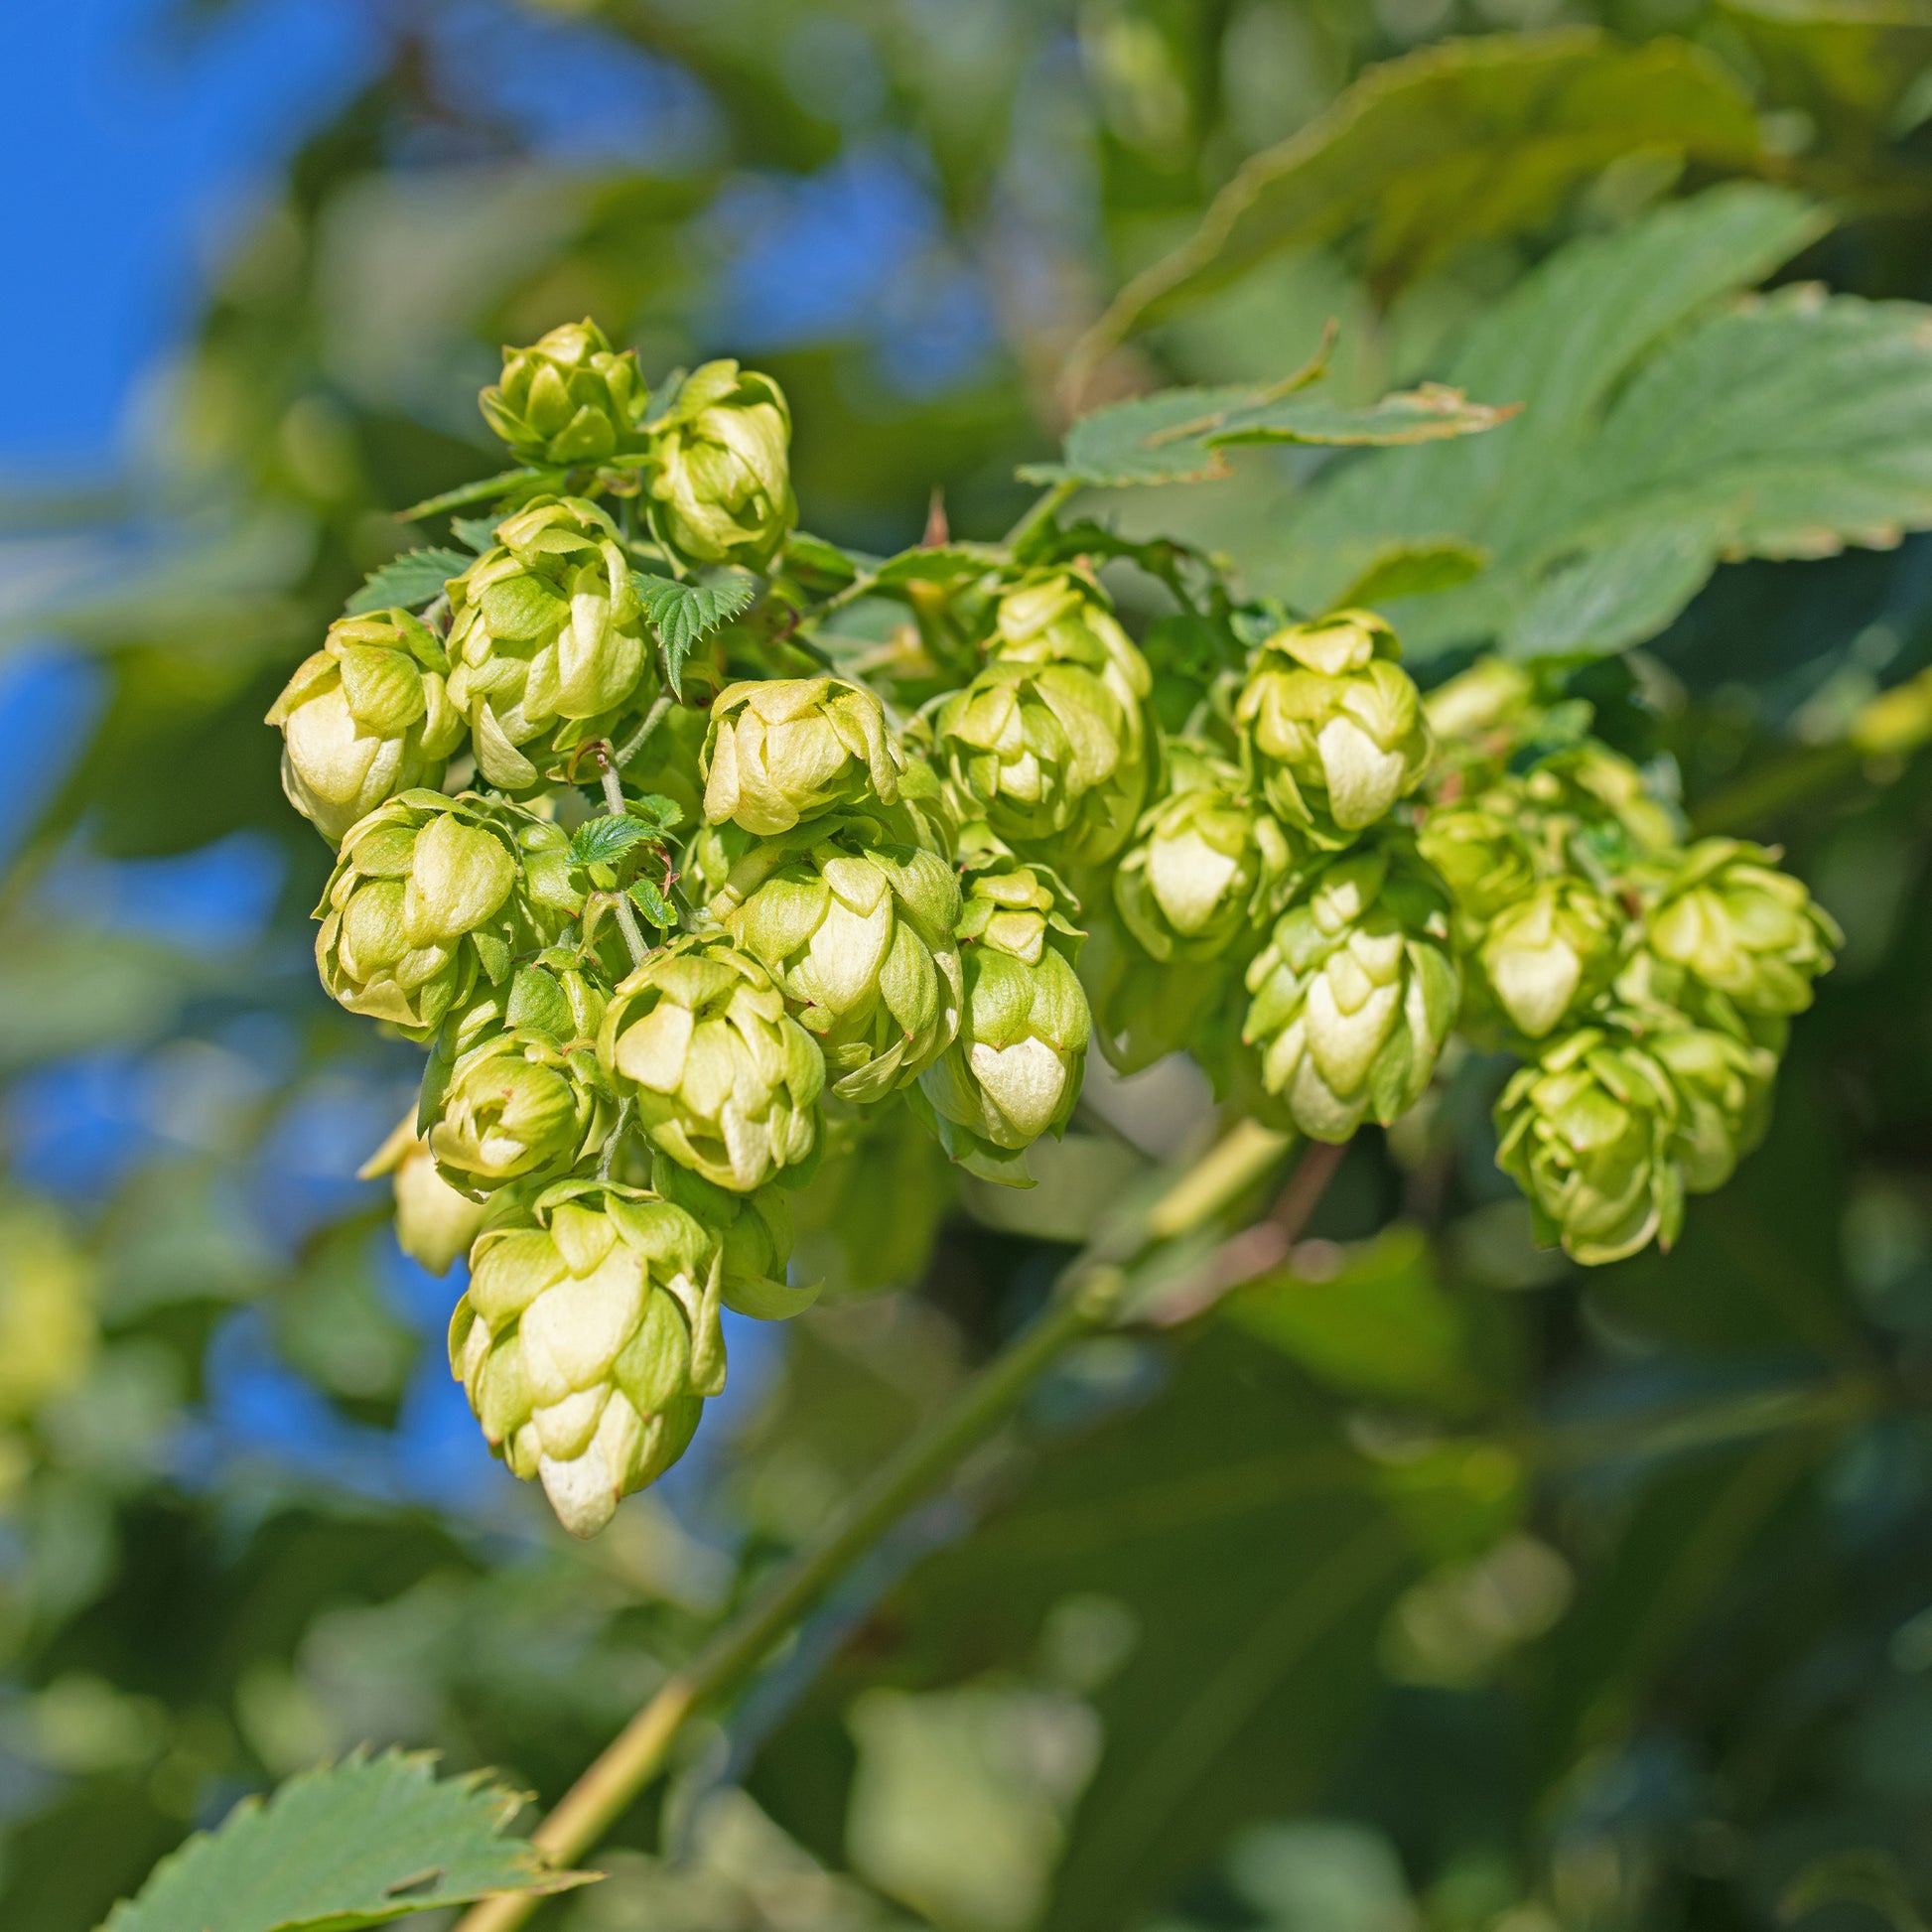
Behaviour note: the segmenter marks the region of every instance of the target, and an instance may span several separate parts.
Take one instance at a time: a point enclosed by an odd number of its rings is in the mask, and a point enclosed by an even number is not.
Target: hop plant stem
[[[607,810],[614,817],[627,816],[620,772],[623,759],[615,757],[608,745],[599,743],[594,750]],[[645,941],[633,910],[626,897],[620,892],[614,902],[616,919],[633,965],[641,965],[651,950]],[[663,714],[655,706],[637,738],[639,744]],[[660,699],[659,703],[668,708],[668,701]]]
[[[801,1549],[775,1580],[653,1696],[532,1834],[532,1842],[560,1865],[576,1861],[595,1846],[664,1766],[687,1721],[735,1689],[867,1552],[1014,1410],[1070,1346],[1108,1326],[1131,1297],[1150,1256],[1222,1212],[1283,1160],[1293,1141],[1250,1120],[1239,1123],[1146,1211],[1104,1231],[1067,1271],[1044,1312],[960,1390],[950,1405],[876,1472],[815,1541]],[[1271,1215],[1264,1268],[1298,1237],[1338,1164],[1339,1149],[1311,1147]],[[532,1894],[505,1894],[477,1905],[460,1922],[456,1932],[517,1932],[543,1903]],[[1223,1282],[1229,1288],[1255,1271],[1253,1267]]]

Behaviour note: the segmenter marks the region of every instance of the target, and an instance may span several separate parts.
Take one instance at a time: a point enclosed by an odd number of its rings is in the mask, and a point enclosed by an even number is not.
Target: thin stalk
[[[1038,527],[1052,517],[1077,491],[1081,485],[1076,480],[1067,479],[1053,484],[1033,504],[1008,532],[1001,542],[1009,549],[1016,548]]]
[[[1044,1312],[959,1390],[950,1405],[877,1471],[814,1542],[801,1549],[768,1587],[653,1696],[532,1834],[532,1842],[561,1865],[588,1853],[662,1769],[688,1719],[741,1684],[861,1558],[1006,1418],[1074,1343],[1107,1327],[1133,1289],[1138,1270],[1105,1256],[1123,1237],[1115,1230],[1112,1243],[1105,1234],[1067,1270]],[[1244,1120],[1177,1180],[1134,1226],[1134,1260],[1145,1259],[1165,1241],[1190,1233],[1229,1205],[1278,1164],[1291,1142]],[[504,1894],[476,1905],[460,1922],[456,1932],[517,1932],[545,1901],[529,1894]],[[1318,1200],[1319,1186],[1291,1184],[1271,1218],[1292,1242]],[[1317,1148],[1316,1175],[1323,1185],[1336,1161]]]
[[[615,817],[628,816],[618,764],[608,746],[600,743],[594,749],[608,814]],[[650,952],[628,898],[620,891],[613,897],[612,903],[618,924],[633,966],[642,964]]]
[[[611,755],[611,765],[620,772],[628,765],[654,734],[670,711],[674,702],[669,693],[661,693],[654,701],[637,731],[621,746],[614,749]],[[606,794],[608,800],[610,791],[607,785]]]

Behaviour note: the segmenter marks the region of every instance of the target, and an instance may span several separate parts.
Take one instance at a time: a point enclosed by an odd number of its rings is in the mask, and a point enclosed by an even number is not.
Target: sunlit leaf
[[[377,569],[345,604],[345,613],[351,616],[394,607],[416,612],[443,595],[447,581],[465,572],[475,558],[451,548],[434,547],[414,549]]]
[[[685,582],[633,572],[631,580],[662,645],[673,693],[681,693],[681,668],[695,644],[748,608],[757,592],[757,581],[747,573],[735,571],[712,583]]]

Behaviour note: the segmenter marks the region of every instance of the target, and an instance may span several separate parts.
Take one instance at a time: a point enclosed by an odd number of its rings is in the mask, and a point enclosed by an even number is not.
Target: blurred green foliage
[[[1681,1245],[1588,1276],[1536,1249],[1486,1124],[1505,1066],[1467,1056],[1397,1130],[1357,1141],[1308,1239],[1277,1274],[1175,1335],[1091,1343],[950,1499],[906,1523],[615,1837],[606,1881],[547,1908],[559,1928],[853,1928],[1575,1932],[1635,1928],[1903,1923],[1932,1887],[1932,764],[1846,746],[1863,706],[1932,664],[1932,582],[1925,401],[1861,419],[1858,378],[1923,322],[1815,297],[1932,300],[1932,16],[1913,0],[1605,0],[1601,8],[1518,0],[597,0],[531,8],[495,55],[475,9],[398,11],[381,74],[303,150],[224,259],[134,477],[111,501],[17,504],[5,541],[37,589],[9,635],[58,630],[87,670],[92,709],[0,885],[0,1047],[10,1173],[0,1203],[0,1924],[87,1932],[195,1823],[357,1743],[427,1745],[554,1797],[654,1686],[1026,1312],[1107,1200],[1211,1130],[1203,1084],[1184,1061],[1092,1087],[1035,1193],[992,1199],[909,1141],[838,1150],[799,1218],[827,1300],[741,1376],[716,1447],[581,1549],[483,1457],[437,1359],[454,1285],[409,1276],[385,1244],[386,1195],[347,1178],[404,1110],[415,1062],[325,1003],[303,956],[327,851],[283,805],[261,713],[365,573],[421,539],[388,512],[477,475],[495,346],[593,312],[648,372],[742,350],[786,386],[806,527],[880,553],[916,540],[936,486],[958,537],[995,535],[1030,499],[1012,471],[1056,449],[1062,362],[1124,282],[1162,262],[1089,364],[1092,401],[1164,381],[1255,385],[1301,363],[1333,316],[1343,403],[1436,376],[1526,409],[1512,426],[1434,451],[1232,450],[1218,482],[1082,496],[1080,509],[1230,553],[1255,587],[1316,600],[1377,569],[1427,680],[1480,635],[1612,657],[1584,678],[1606,736],[1679,775],[1692,820],[1779,840],[1849,934],[1846,957],[1796,1031],[1772,1137],[1725,1191],[1694,1204]],[[587,58],[642,89],[649,163],[564,139]],[[254,879],[254,914],[185,939],[168,896],[205,877]],[[1808,386],[1752,387],[1748,341],[1804,331]],[[888,1194],[901,1209],[885,1246],[842,1239],[839,1202]],[[579,74],[534,120],[487,64]],[[1617,497],[1665,437],[1686,461],[1669,500]],[[1815,459],[1849,438],[1889,454],[1854,480]],[[1137,623],[1163,608],[1124,576]]]

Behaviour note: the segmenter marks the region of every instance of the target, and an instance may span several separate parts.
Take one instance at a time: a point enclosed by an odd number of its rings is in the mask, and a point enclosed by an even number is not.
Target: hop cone
[[[1338,847],[1378,819],[1421,781],[1433,749],[1416,686],[1396,660],[1400,649],[1389,625],[1368,612],[1344,612],[1312,623],[1287,626],[1259,646],[1237,704],[1236,719],[1250,734],[1267,797],[1279,814],[1322,844]]]
[[[1484,990],[1520,1035],[1535,1040],[1549,1035],[1564,1020],[1604,990],[1616,971],[1625,922],[1619,908],[1584,878],[1566,877],[1543,884],[1493,916],[1476,952]]]
[[[420,1136],[414,1112],[406,1116],[373,1157],[357,1171],[357,1179],[372,1179],[386,1174],[392,1176],[396,1236],[401,1250],[434,1276],[446,1275],[456,1260],[467,1254],[488,1215],[488,1206],[455,1190],[439,1173],[426,1137]]]
[[[1142,805],[1148,780],[1145,703],[1152,682],[1148,666],[1091,583],[1070,573],[1055,573],[1025,583],[998,600],[986,666],[964,688],[936,701],[930,717],[935,744],[953,782],[999,838],[1018,846],[1049,844],[1055,860],[1069,866],[1095,865],[1113,856],[1128,839]]]
[[[770,377],[741,368],[735,360],[718,360],[700,366],[687,377],[670,410],[653,429],[648,483],[656,529],[676,551],[692,561],[763,570],[782,545],[797,517],[787,459],[791,420],[783,393]]]
[[[469,1192],[487,1193],[512,1180],[544,1181],[561,1178],[604,1147],[616,1123],[617,1105],[589,1042],[561,1044],[540,1029],[511,1028],[471,1048],[456,1060],[443,1091],[424,1102],[431,1115],[427,1138],[443,1176]]]
[[[878,699],[862,687],[837,678],[748,681],[728,685],[714,701],[703,757],[706,819],[714,825],[731,821],[759,837],[776,836],[831,808],[875,798],[890,806],[897,800],[902,757],[891,741]]]
[[[1431,809],[1419,827],[1416,838],[1420,854],[1449,888],[1455,906],[1458,939],[1471,948],[1477,944],[1488,924],[1501,910],[1528,897],[1538,881],[1532,846],[1519,826],[1512,796],[1500,789],[1492,794]]]
[[[1678,1095],[1679,1116],[1671,1147],[1688,1192],[1711,1192],[1727,1182],[1739,1160],[1758,1146],[1768,1125],[1778,1056],[1769,1048],[1725,1031],[1681,1024],[1646,1040],[1650,1052],[1666,1070]]]
[[[1015,1158],[1043,1133],[1062,1131],[1078,1097],[1091,1024],[1086,998],[1074,968],[1080,936],[1059,908],[1071,898],[1051,873],[997,849],[981,849],[966,865],[964,903],[958,929],[964,967],[965,996],[957,1038],[920,1077],[918,1091],[947,1152],[954,1160],[988,1178],[1030,1185],[1023,1163]]]
[[[1092,1001],[1102,1048],[1115,1066],[1132,1072],[1180,1047],[1211,1054],[1228,1001],[1286,887],[1296,854],[1273,815],[1249,800],[1240,770],[1201,748],[1177,741],[1168,746],[1166,795],[1144,814],[1113,878],[1114,919],[1098,923],[1081,957],[1081,975]]]
[[[315,950],[325,989],[349,1011],[388,1022],[414,1038],[429,1038],[453,1007],[469,999],[481,980],[498,986],[508,979],[514,954],[547,942],[580,904],[570,883],[564,835],[554,826],[520,809],[476,797],[415,790],[391,800],[351,827],[316,916],[323,921]]]
[[[1529,671],[1507,659],[1486,655],[1465,671],[1433,689],[1424,701],[1425,714],[1432,733],[1440,741],[1481,739],[1500,734],[1507,743],[1515,728],[1532,712],[1536,681]]]
[[[1641,770],[1631,761],[1598,742],[1589,740],[1541,759],[1522,779],[1521,790],[1527,809],[1545,820],[1546,838],[1557,844],[1569,835],[1562,825],[1551,825],[1551,819],[1573,822],[1577,830],[1611,869],[1621,869],[1648,856],[1674,852],[1678,844],[1678,825],[1672,812],[1649,793]]]
[[[1408,845],[1391,837],[1350,852],[1322,867],[1277,923],[1270,942],[1247,970],[1247,987],[1253,995],[1243,1037],[1261,1050],[1264,1087],[1282,1098],[1299,1128],[1315,1139],[1338,1142],[1350,1136],[1366,1116],[1386,1125],[1422,1097],[1453,1019],[1459,996],[1459,977],[1448,944],[1449,895]]]
[[[1812,1002],[1812,979],[1829,969],[1843,937],[1832,918],[1814,903],[1802,882],[1778,869],[1765,849],[1730,839],[1706,839],[1689,849],[1648,919],[1648,945],[1660,956],[1729,998],[1742,1012],[1783,1017],[1802,1011]]]
[[[265,721],[283,731],[282,781],[287,798],[334,844],[357,821],[398,792],[437,782],[464,734],[464,718],[447,695],[443,642],[421,621],[400,609],[339,621],[331,626],[324,647],[303,662],[268,713]]]
[[[719,1186],[745,1193],[809,1160],[816,1143],[816,1104],[824,1082],[824,1061],[813,1037],[786,1014],[782,994],[762,965],[725,940],[686,936],[649,957],[619,986],[605,1014],[599,1036],[598,1058],[635,1108],[635,1117],[652,1146]]]
[[[1591,1265],[1622,1259],[1656,1238],[1668,1248],[1681,1226],[1686,1178],[1676,1154],[1682,1122],[1677,1086],[1660,1060],[1624,1029],[1589,1027],[1569,1035],[1513,1076],[1497,1104],[1498,1163],[1529,1196],[1540,1240],[1560,1243],[1575,1260]]]
[[[539,1478],[563,1526],[581,1538],[606,1525],[621,1496],[650,1482],[681,1455],[697,1426],[704,1398],[721,1392],[727,1368],[719,1318],[723,1270],[718,1242],[690,1212],[638,1189],[573,1179],[512,1205],[475,1244],[469,1289],[458,1304],[450,1327],[450,1359],[488,1441],[518,1476]]]
[[[754,841],[734,826],[702,835],[698,844],[716,848],[714,865],[735,855],[706,904],[744,950],[769,970],[803,1024],[817,1038],[837,1094],[856,1101],[876,1100],[918,1077],[957,1034],[963,985],[955,926],[961,913],[958,881],[945,859],[913,842],[920,822],[909,809],[886,815],[842,813],[811,821],[780,837]]]
[[[545,758],[611,733],[647,695],[650,636],[616,528],[601,508],[581,498],[544,498],[497,524],[498,544],[452,584],[449,699],[469,721],[479,766],[491,784],[515,792],[538,784]]]
[[[597,464],[645,446],[641,426],[648,395],[632,351],[615,352],[597,325],[588,319],[583,323],[558,327],[527,348],[505,348],[501,382],[483,390],[479,402],[489,426],[524,464],[566,468]]]
[[[738,1313],[761,1319],[788,1318],[816,1301],[820,1286],[790,1287],[785,1278],[794,1238],[790,1198],[781,1187],[769,1184],[747,1194],[720,1187],[664,1156],[660,1150],[650,1156],[651,1191],[689,1212],[719,1239],[722,1266],[721,1297],[724,1306]]]

